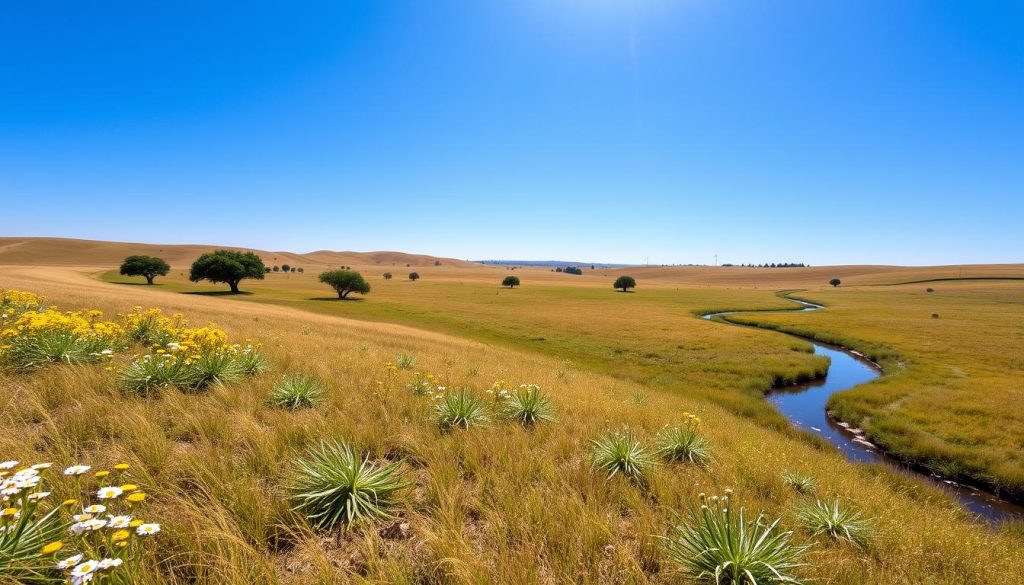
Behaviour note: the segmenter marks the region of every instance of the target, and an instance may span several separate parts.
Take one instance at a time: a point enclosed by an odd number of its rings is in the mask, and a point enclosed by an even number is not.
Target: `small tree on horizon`
[[[281,267],[282,271],[286,273],[290,272],[291,270],[291,268],[289,264],[283,264]]]
[[[319,281],[328,285],[335,289],[338,294],[339,299],[345,299],[351,292],[357,292],[364,295],[370,292],[370,284],[365,281],[361,274],[355,271],[343,270],[332,270],[323,272],[319,276]]]
[[[276,265],[272,267],[273,272],[278,272],[280,270],[279,266]]]
[[[419,279],[420,275],[416,272],[411,272],[408,277],[411,281],[415,281]]]
[[[385,272],[382,277],[386,280],[388,280],[392,279],[393,275],[389,272]]]
[[[837,287],[841,284],[841,280],[837,278],[834,278],[829,281],[829,284],[833,286],[833,287]]]
[[[628,289],[636,287],[636,282],[634,278],[630,276],[623,275],[618,277],[613,284],[613,288],[620,289],[624,292],[628,292]]]
[[[238,285],[240,281],[246,278],[251,278],[260,280],[264,279],[265,267],[261,259],[255,253],[226,250],[218,250],[214,252],[203,254],[192,264],[189,278],[193,283],[204,279],[214,283],[227,283],[232,293],[239,293]]]
[[[515,276],[506,276],[502,282],[502,286],[513,288],[516,286],[520,285],[520,279]]]
[[[126,257],[120,267],[120,274],[128,276],[145,276],[148,285],[152,285],[156,276],[164,276],[169,273],[170,267],[163,259],[155,257],[143,255],[135,255]]]

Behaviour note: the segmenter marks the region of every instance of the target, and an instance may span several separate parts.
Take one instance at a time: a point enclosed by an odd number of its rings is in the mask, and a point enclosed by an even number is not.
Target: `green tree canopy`
[[[628,292],[628,289],[636,287],[636,282],[634,278],[630,276],[623,275],[618,277],[613,284],[613,288],[620,289],[624,292]]]
[[[189,278],[193,283],[204,279],[214,283],[227,283],[234,294],[239,292],[238,283],[245,278],[264,279],[265,267],[261,259],[255,253],[226,250],[218,250],[214,252],[201,255],[192,265]]]
[[[411,272],[408,276],[410,280],[415,281],[419,279],[420,275],[416,272]]]
[[[841,280],[837,278],[832,278],[829,282],[833,287],[837,287],[841,284]]]
[[[520,279],[515,276],[506,276],[502,282],[502,286],[513,288],[516,286],[520,285]]]
[[[388,272],[383,273],[383,277],[385,280],[389,280],[393,277],[392,273]]]
[[[345,299],[347,295],[353,292],[357,292],[361,294],[366,294],[370,292],[370,284],[363,278],[361,274],[355,271],[343,270],[332,270],[323,272],[319,276],[320,282],[327,284],[333,288],[338,293],[339,299]]]
[[[155,277],[167,275],[171,267],[164,260],[156,257],[141,255],[134,255],[126,258],[120,266],[120,274],[128,276],[144,276],[148,284],[152,285]]]

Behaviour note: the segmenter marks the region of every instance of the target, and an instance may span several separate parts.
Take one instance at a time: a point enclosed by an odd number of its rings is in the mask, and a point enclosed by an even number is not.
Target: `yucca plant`
[[[832,504],[818,500],[813,503],[807,502],[797,510],[797,515],[802,525],[814,535],[823,534],[834,540],[846,540],[858,546],[865,546],[871,535],[871,529],[870,522],[864,518],[860,511],[850,507],[842,508],[837,497]]]
[[[646,450],[641,441],[635,438],[630,431],[626,430],[621,432],[610,432],[592,441],[589,456],[591,464],[597,469],[607,473],[608,479],[620,474],[634,481],[641,482],[645,481],[647,474],[656,463],[650,453]]]
[[[187,386],[192,383],[193,375],[190,365],[185,359],[166,354],[147,355],[130,363],[122,372],[120,376],[120,382],[123,387],[144,396],[160,388],[171,386]]]
[[[785,483],[799,493],[803,494],[810,493],[816,485],[816,479],[812,476],[790,471],[782,474],[782,478]]]
[[[711,460],[711,451],[709,441],[697,433],[696,425],[686,424],[687,425],[672,427],[664,430],[658,435],[656,452],[665,460],[671,462],[687,462],[702,466],[708,465]]]
[[[394,363],[400,369],[411,369],[415,367],[417,362],[416,358],[409,354],[402,354],[397,357]]]
[[[252,376],[263,372],[268,369],[269,365],[267,358],[255,347],[251,346],[247,346],[234,355],[235,361],[242,374],[246,376]]]
[[[437,399],[432,416],[434,421],[440,429],[446,431],[456,429],[466,430],[473,426],[487,426],[490,422],[490,415],[484,402],[479,396],[466,390],[440,395]]]
[[[542,392],[539,386],[533,384],[520,386],[515,392],[508,395],[504,400],[501,407],[502,415],[529,428],[539,422],[548,422],[554,420],[554,409],[548,396]]]
[[[299,376],[286,376],[271,389],[270,399],[273,404],[286,408],[293,409],[313,407],[323,401],[325,393],[319,382],[315,378]]]
[[[209,349],[201,351],[197,359],[193,361],[189,368],[188,378],[183,385],[196,389],[201,389],[216,383],[225,383],[239,380],[244,376],[244,372],[234,353],[225,349]]]
[[[708,498],[701,493],[699,508],[691,508],[686,516],[663,540],[668,557],[690,578],[709,581],[719,585],[752,585],[797,584],[802,583],[793,572],[806,564],[801,560],[808,547],[794,545],[791,540],[792,532],[778,530],[779,519],[769,523],[762,512],[752,521],[748,521],[742,507],[736,512],[731,505],[728,489],[725,497]]]
[[[398,464],[378,465],[371,463],[366,456],[361,457],[347,444],[342,442],[322,443],[317,447],[309,449],[296,463],[298,470],[288,494],[294,510],[304,515],[315,528],[325,530],[340,528],[347,529],[357,523],[382,518],[392,518],[402,492],[412,485],[405,480]]]
[[[54,556],[43,554],[42,550],[47,544],[59,541],[66,536],[69,523],[60,519],[58,507],[44,514],[34,514],[32,509],[22,508],[18,519],[0,523],[0,576],[5,576],[17,583],[59,583],[65,581],[54,568]]]
[[[10,339],[3,359],[16,370],[30,370],[40,368],[52,363],[80,364],[99,361],[105,357],[104,350],[110,349],[111,341],[105,337],[81,335],[73,331],[57,329],[37,332],[29,336],[19,336]]]

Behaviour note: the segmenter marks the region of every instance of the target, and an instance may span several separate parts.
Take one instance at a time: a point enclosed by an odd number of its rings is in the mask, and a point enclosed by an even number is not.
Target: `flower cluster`
[[[124,347],[124,329],[118,323],[102,320],[102,312],[97,310],[79,311],[61,311],[53,307],[43,307],[40,298],[33,293],[14,290],[5,290],[0,293],[0,364],[18,370],[29,370],[60,362],[74,364],[100,361],[108,358],[116,351]]]
[[[197,328],[183,328],[176,332],[174,340],[153,346],[150,353],[134,357],[132,362],[122,372],[121,381],[124,386],[139,393],[146,394],[156,389],[172,386],[188,389],[200,389],[218,382],[229,382],[262,372],[267,366],[267,360],[260,351],[260,345],[248,342],[244,344],[229,344],[225,331],[211,327]]]
[[[486,390],[486,393],[493,396],[496,401],[506,399],[511,395],[511,386],[504,380],[498,380],[494,382],[490,388]],[[531,386],[538,388],[540,387],[536,385],[527,385],[525,384],[520,386],[520,388],[527,388]]]
[[[174,341],[178,337],[179,331],[185,327],[186,322],[183,315],[179,313],[175,313],[169,316],[164,315],[161,309],[157,308],[144,309],[140,306],[135,306],[132,311],[121,316],[128,335],[133,340],[148,346],[161,346]]]
[[[71,485],[60,486],[92,497],[66,500],[59,504],[48,504],[51,494],[43,475],[53,464],[45,463],[19,467],[19,461],[0,462],[0,496],[3,500],[0,516],[0,564],[10,576],[23,581],[51,581],[60,576],[73,585],[88,583],[109,584],[134,582],[143,549],[142,541],[160,531],[160,524],[144,522],[134,516],[148,496],[136,485],[126,482],[127,464],[117,464],[112,470],[101,470],[91,474],[89,465],[73,465],[64,469],[62,481]]]
[[[407,384],[407,388],[414,394],[420,396],[435,396],[440,393],[443,393],[444,386],[438,386],[439,381],[437,377],[429,373],[424,374],[420,372],[416,372],[413,379]]]

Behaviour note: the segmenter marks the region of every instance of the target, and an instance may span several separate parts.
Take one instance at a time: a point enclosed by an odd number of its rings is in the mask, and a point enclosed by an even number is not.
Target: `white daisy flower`
[[[106,511],[106,506],[99,504],[95,504],[84,508],[84,512],[90,515],[100,514]]]
[[[91,469],[91,466],[85,465],[74,465],[69,467],[64,470],[64,475],[72,475],[76,476],[81,475],[85,473]]]
[[[79,583],[84,581],[87,576],[92,576],[90,575],[98,569],[98,562],[93,560],[89,560],[76,565],[71,571],[71,577],[78,580]]]
[[[14,468],[19,462],[15,460],[8,460],[0,463],[0,470],[8,470]]]
[[[117,516],[111,516],[108,521],[108,527],[115,529],[127,528],[130,524],[132,520],[132,516],[122,515]]]
[[[83,554],[77,554],[56,563],[56,568],[63,570],[66,570],[71,568],[80,562],[83,557]]]
[[[123,560],[119,558],[105,558],[100,560],[98,564],[98,570],[107,570],[113,568],[119,567],[123,564]]]
[[[38,501],[43,499],[49,496],[52,492],[39,492],[33,493],[28,495],[28,499],[32,501]]]
[[[49,462],[46,462],[42,463],[35,464],[30,468],[37,470],[47,469],[51,467],[52,467],[53,464]]]
[[[136,534],[140,536],[147,536],[152,535],[158,533],[161,529],[159,524],[153,523],[149,523],[147,524],[142,524],[136,528]]]
[[[123,494],[123,490],[119,487],[111,486],[100,488],[97,492],[97,497],[101,499],[113,499],[118,497]]]

